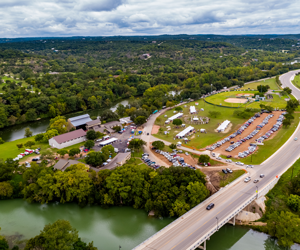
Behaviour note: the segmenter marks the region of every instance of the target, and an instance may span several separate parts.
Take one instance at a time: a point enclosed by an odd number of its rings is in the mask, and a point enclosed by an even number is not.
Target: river
[[[24,123],[0,129],[0,136],[3,140],[8,141],[13,141],[19,139],[24,138],[25,130],[28,126],[33,133],[33,135],[34,135],[45,132],[49,124],[49,118],[45,118],[47,119],[43,119],[31,122]],[[81,111],[81,112],[72,113],[65,115],[63,115],[67,118],[87,113],[91,115],[92,116],[101,116],[101,113],[107,109],[100,109],[98,110],[89,110],[85,112]],[[123,104],[124,106],[128,105],[128,101],[129,100],[125,99],[124,100],[114,103],[110,108],[114,113],[117,108],[118,104]]]
[[[58,219],[67,219],[79,232],[79,236],[86,242],[94,241],[94,245],[100,250],[118,250],[120,245],[122,250],[129,250],[137,245],[173,221],[169,218],[161,219],[149,218],[144,210],[137,210],[130,207],[116,207],[105,209],[95,206],[81,208],[75,204],[59,204],[55,203],[42,205],[38,204],[30,204],[20,199],[14,200],[4,200],[0,201],[0,220],[1,234],[6,235],[23,235],[23,239],[27,239],[37,235],[43,228],[45,224],[52,223]],[[207,244],[207,250],[283,250],[266,234],[253,231],[243,227],[226,225],[211,237]],[[300,245],[294,245],[291,249],[296,250],[300,250]]]

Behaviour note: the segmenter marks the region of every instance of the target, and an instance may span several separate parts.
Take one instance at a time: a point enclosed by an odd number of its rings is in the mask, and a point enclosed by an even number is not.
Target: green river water
[[[6,235],[23,235],[23,239],[28,239],[38,234],[43,228],[45,224],[52,223],[58,219],[65,219],[70,221],[71,225],[77,229],[81,238],[87,242],[94,241],[94,245],[100,250],[118,250],[120,245],[122,250],[129,250],[137,245],[171,222],[173,220],[168,218],[162,219],[149,218],[144,210],[137,210],[130,207],[115,207],[107,209],[103,209],[97,206],[81,208],[75,204],[29,204],[25,201],[20,199],[16,200],[8,200],[0,201],[0,220],[1,234]],[[207,250],[281,250],[272,239],[265,234],[257,232],[241,227],[226,225],[213,235],[207,245]],[[296,250],[300,250],[300,245],[294,245],[291,249]]]

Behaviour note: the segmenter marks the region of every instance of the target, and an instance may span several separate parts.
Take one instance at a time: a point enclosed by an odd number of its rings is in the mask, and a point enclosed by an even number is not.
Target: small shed
[[[200,129],[201,134],[202,133],[205,133],[207,131],[204,129]]]

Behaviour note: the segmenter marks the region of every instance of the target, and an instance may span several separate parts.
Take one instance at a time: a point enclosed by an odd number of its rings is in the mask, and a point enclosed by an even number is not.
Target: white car
[[[250,175],[248,178],[247,176],[244,180],[245,183],[249,182],[251,179]]]
[[[190,154],[188,152],[184,152],[186,153],[184,154],[188,156]]]

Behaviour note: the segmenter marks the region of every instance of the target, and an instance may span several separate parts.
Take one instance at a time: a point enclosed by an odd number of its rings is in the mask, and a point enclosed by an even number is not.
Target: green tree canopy
[[[152,144],[152,146],[160,150],[163,150],[165,146],[164,142],[160,141],[154,141]]]
[[[86,148],[90,149],[94,147],[95,144],[94,141],[90,140],[87,140],[84,144],[85,148]]]
[[[89,130],[88,132],[87,130],[86,136],[88,140],[95,140],[97,138],[96,133],[94,130]]]
[[[173,121],[173,125],[179,126],[183,124],[182,120],[180,119],[174,119]]]

